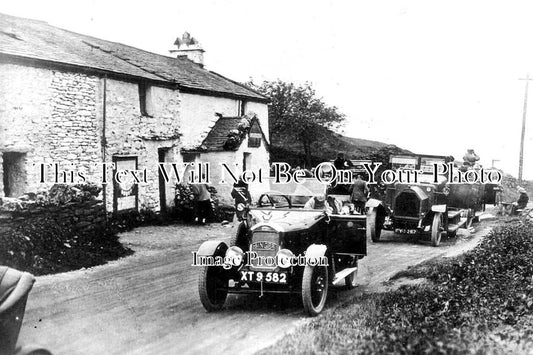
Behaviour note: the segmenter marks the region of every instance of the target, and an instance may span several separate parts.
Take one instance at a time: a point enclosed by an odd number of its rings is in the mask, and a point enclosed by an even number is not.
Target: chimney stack
[[[202,47],[196,39],[191,36],[188,32],[184,32],[181,38],[178,37],[174,43],[177,49],[171,49],[169,52],[174,56],[178,58],[185,57],[203,67],[204,63],[203,53],[205,52]]]

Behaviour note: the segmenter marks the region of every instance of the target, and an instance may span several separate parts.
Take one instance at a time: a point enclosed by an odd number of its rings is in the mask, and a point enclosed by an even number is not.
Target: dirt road
[[[229,296],[227,307],[219,313],[206,313],[199,302],[197,294],[197,269],[191,267],[192,253],[202,242],[209,239],[228,239],[235,228],[214,225],[205,227],[183,226],[143,227],[121,235],[121,241],[137,252],[132,256],[94,268],[61,274],[39,277],[29,299],[21,337],[23,343],[38,343],[47,347],[57,355],[69,354],[249,354],[273,343],[299,324],[307,320],[296,298],[281,297]],[[369,244],[367,257],[362,260],[359,275],[360,286],[353,291],[337,289],[328,298],[328,310],[357,291],[375,289],[397,271],[432,257],[449,253],[456,253],[475,244],[488,230],[489,222],[482,222],[471,236],[447,240],[438,248],[432,247],[429,242],[385,233],[383,243]]]

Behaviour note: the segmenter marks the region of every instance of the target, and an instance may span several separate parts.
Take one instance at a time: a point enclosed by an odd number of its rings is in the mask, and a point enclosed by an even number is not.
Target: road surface
[[[250,354],[274,343],[286,333],[308,320],[297,297],[276,296],[259,299],[253,295],[229,295],[226,309],[216,313],[206,313],[199,302],[197,290],[197,268],[191,267],[192,253],[203,241],[211,239],[227,239],[236,231],[234,227],[214,224],[207,226],[172,226],[142,227],[121,235],[121,241],[136,252],[131,256],[97,267],[60,274],[38,277],[29,299],[20,339],[24,344],[33,343],[44,345],[56,355],[96,354]],[[358,291],[371,292],[398,271],[435,256],[457,253],[474,245],[489,229],[490,222],[482,222],[472,235],[444,241],[440,247],[435,248],[427,241],[385,233],[380,243],[369,243],[368,256],[361,261],[358,278],[360,286],[351,292],[340,287],[329,294],[326,311],[331,311],[341,300],[345,301]]]

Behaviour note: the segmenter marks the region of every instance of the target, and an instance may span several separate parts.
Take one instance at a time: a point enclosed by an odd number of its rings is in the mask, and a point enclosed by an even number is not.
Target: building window
[[[26,175],[25,166],[26,154],[17,152],[5,152],[1,155],[3,159],[2,163],[4,196],[9,197],[19,197],[25,193],[26,185]]]
[[[138,84],[139,90],[139,102],[141,115],[144,116],[153,117],[152,113],[152,103],[151,90],[151,86],[149,85],[145,82],[141,82]]]
[[[243,116],[245,115],[246,107],[246,100],[239,100],[238,103],[238,114],[239,116]]]
[[[244,152],[243,155],[243,172],[247,170],[251,170],[252,168],[252,154],[248,152]]]
[[[199,153],[183,152],[181,153],[184,164],[185,163],[193,163],[197,161],[195,160],[199,160],[200,156],[200,154]]]

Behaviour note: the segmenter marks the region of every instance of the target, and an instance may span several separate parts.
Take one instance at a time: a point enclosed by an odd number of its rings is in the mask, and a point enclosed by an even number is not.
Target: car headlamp
[[[239,203],[238,205],[237,203],[236,210],[240,212],[244,211],[245,207],[246,206],[242,203]]]
[[[348,206],[343,206],[341,210],[341,214],[347,215],[350,214],[350,207]]]
[[[279,250],[276,256],[276,262],[279,267],[284,268],[288,268],[292,266],[292,261],[295,257],[295,255],[288,249],[283,249]]]
[[[225,258],[225,264],[227,265],[236,266],[240,266],[242,263],[244,255],[244,253],[242,249],[236,246],[232,246],[226,251]]]

